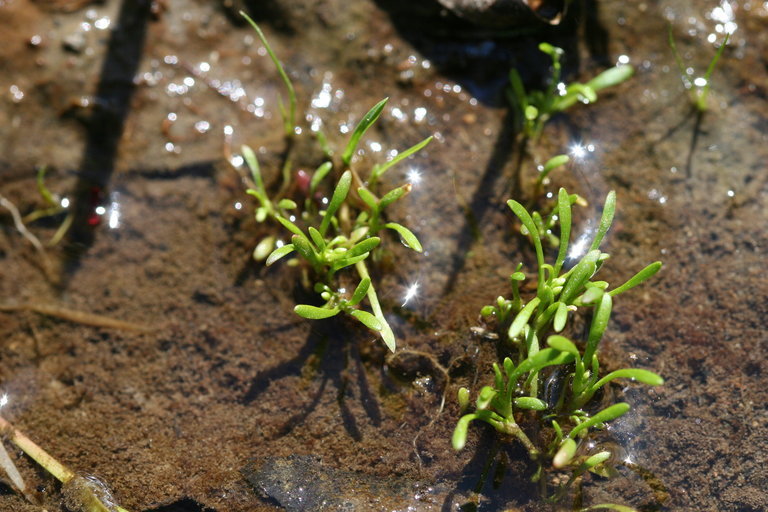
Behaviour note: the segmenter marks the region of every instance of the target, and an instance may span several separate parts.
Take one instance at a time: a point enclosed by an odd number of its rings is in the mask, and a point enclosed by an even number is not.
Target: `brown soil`
[[[255,244],[269,229],[253,222],[253,203],[225,158],[223,131],[230,125],[234,151],[245,142],[257,148],[266,174],[274,179],[282,145],[277,98],[282,85],[251,31],[231,14],[240,2],[103,2],[69,13],[18,0],[0,0],[0,192],[27,214],[43,204],[35,188],[35,165],[48,165],[47,186],[77,204],[76,224],[67,240],[49,252],[62,282],[47,281],[34,250],[13,228],[10,215],[0,210],[0,304],[50,304],[150,326],[147,334],[79,324],[26,310],[0,312],[0,392],[10,399],[1,414],[72,469],[106,481],[120,504],[130,511],[235,511],[366,509],[454,510],[469,499],[496,438],[486,428],[473,428],[468,447],[457,455],[449,443],[458,412],[457,386],[488,381],[493,344],[471,334],[479,308],[507,290],[507,278],[519,260],[532,261],[506,206],[516,160],[511,116],[500,104],[499,86],[512,64],[533,81],[547,69],[534,44],[543,37],[568,47],[567,71],[586,78],[625,53],[637,68],[636,76],[587,107],[577,107],[548,125],[533,157],[541,161],[578,141],[595,146],[573,175],[557,174],[553,180],[590,200],[579,221],[592,219],[607,190],[616,189],[620,206],[606,248],[613,256],[600,274],[614,284],[658,258],[666,265],[652,282],[619,298],[600,359],[609,367],[632,366],[654,369],[668,380],[662,388],[616,388],[634,408],[609,431],[633,462],[614,480],[588,480],[579,499],[585,505],[615,501],[647,510],[768,511],[768,339],[759,326],[768,318],[764,247],[768,246],[768,121],[768,11],[762,2],[732,2],[738,27],[712,80],[711,109],[700,118],[692,113],[665,35],[670,20],[684,59],[702,71],[715,51],[706,38],[715,28],[711,1],[587,2],[586,15],[544,32],[484,33],[473,26],[444,35],[439,24],[404,15],[405,2],[267,1],[254,12],[298,87],[302,111],[322,118],[332,144],[343,143],[340,127],[355,123],[379,98],[391,97],[381,121],[363,140],[360,167],[435,133],[435,142],[391,175],[392,184],[403,180],[410,165],[420,170],[424,179],[391,214],[415,229],[426,249],[421,257],[396,246],[376,277],[401,348],[392,358],[370,332],[342,321],[304,322],[291,309],[307,296],[289,267],[263,268],[249,258]],[[514,445],[500,449],[507,468],[485,487],[479,510],[550,510],[535,497],[524,453]],[[0,511],[64,510],[60,487],[20,453],[12,451],[26,480],[35,488],[39,503],[31,504],[0,483]],[[32,223],[30,229],[45,241],[53,234],[62,217]],[[306,481],[308,490],[277,491],[277,482]],[[107,207],[98,227],[88,227],[97,203]],[[402,306],[404,291],[418,280],[417,299]],[[334,504],[306,505],[319,495],[336,497]],[[327,107],[315,102],[325,86],[332,93]],[[529,182],[534,164],[524,161],[522,182]],[[317,164],[309,152],[300,167]]]

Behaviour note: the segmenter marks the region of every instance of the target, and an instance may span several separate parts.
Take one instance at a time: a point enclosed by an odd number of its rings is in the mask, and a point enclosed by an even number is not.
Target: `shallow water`
[[[35,165],[48,165],[47,187],[79,208],[69,242],[48,252],[62,280],[56,287],[47,281],[35,252],[12,227],[10,216],[0,210],[0,302],[51,304],[153,326],[148,335],[78,324],[28,311],[0,312],[0,392],[9,396],[1,414],[77,471],[98,476],[127,510],[277,510],[279,497],[265,498],[240,471],[297,455],[366,482],[379,478],[437,490],[426,499],[402,504],[418,510],[455,510],[477,483],[494,436],[474,428],[468,448],[456,455],[449,443],[459,409],[453,398],[459,385],[488,378],[493,345],[472,333],[481,306],[508,292],[507,278],[519,261],[533,261],[504,202],[514,190],[517,155],[511,117],[500,98],[502,79],[513,64],[532,82],[546,73],[546,62],[533,47],[543,37],[567,48],[566,71],[585,80],[623,55],[638,69],[633,79],[552,121],[522,167],[521,183],[529,182],[538,163],[555,154],[585,148],[572,173],[553,175],[553,182],[588,199],[576,226],[594,222],[608,189],[618,191],[618,213],[605,247],[613,256],[600,275],[616,283],[657,258],[666,264],[656,279],[618,299],[600,357],[610,365],[652,368],[668,381],[662,388],[616,388],[634,407],[609,430],[633,464],[614,480],[593,479],[583,488],[583,505],[611,501],[651,510],[765,510],[768,506],[766,379],[765,282],[766,209],[768,4],[764,2],[587,2],[587,15],[545,32],[486,33],[468,29],[448,36],[396,2],[269,2],[255,13],[297,85],[308,126],[320,118],[332,144],[339,145],[363,113],[384,95],[391,98],[381,120],[362,140],[361,168],[434,134],[432,145],[387,175],[391,184],[414,180],[414,190],[390,215],[414,228],[426,250],[420,257],[396,246],[378,287],[403,351],[391,359],[373,336],[344,322],[307,323],[291,312],[303,293],[288,267],[264,269],[249,258],[255,244],[267,231],[253,221],[253,204],[230,163],[244,142],[257,149],[265,174],[275,179],[283,142],[277,100],[282,86],[255,35],[218,3],[175,0],[150,4],[108,2],[65,13],[53,8],[55,2],[27,3],[0,1],[0,24],[4,27],[0,52],[0,191],[26,214],[42,204],[35,188]],[[514,446],[501,456],[507,467],[497,486],[487,483],[479,510],[540,510],[523,453]],[[669,22],[686,64],[704,70],[724,29],[736,29],[712,80],[710,110],[699,119],[693,113],[666,39]],[[62,509],[59,489],[22,457],[19,468],[48,510]],[[0,485],[0,510],[39,510]],[[47,241],[62,219],[31,223],[32,232]],[[318,165],[316,152],[302,150],[306,170]]]

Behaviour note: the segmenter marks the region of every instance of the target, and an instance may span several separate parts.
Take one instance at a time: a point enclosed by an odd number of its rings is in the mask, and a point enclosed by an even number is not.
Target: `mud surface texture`
[[[71,229],[44,259],[14,227],[11,213],[0,208],[0,392],[8,398],[0,414],[75,471],[105,481],[117,502],[130,511],[453,510],[473,499],[479,510],[571,510],[573,503],[543,504],[529,479],[532,466],[516,444],[502,445],[480,497],[472,497],[496,440],[489,428],[472,427],[467,448],[456,454],[449,443],[459,412],[455,397],[458,386],[488,384],[494,343],[474,333],[480,308],[508,291],[508,278],[520,260],[531,273],[533,256],[504,200],[529,200],[535,165],[556,154],[585,148],[571,171],[558,173],[548,191],[564,186],[590,201],[576,216],[577,230],[599,217],[599,207],[610,188],[618,192],[617,216],[604,248],[613,255],[600,275],[617,284],[653,260],[666,264],[653,280],[618,299],[600,356],[606,367],[632,366],[655,370],[666,378],[665,386],[613,388],[634,409],[610,427],[611,442],[623,446],[626,462],[616,479],[588,478],[576,499],[584,506],[614,501],[644,510],[768,511],[768,338],[760,325],[768,319],[765,248],[768,244],[768,3],[751,1],[573,1],[562,24],[499,28],[466,23],[432,2],[303,0],[253,2],[176,0],[108,2],[0,0],[0,193],[25,215],[47,206],[36,189],[36,167],[47,166],[45,185],[73,212]],[[363,168],[434,134],[432,145],[386,175],[392,184],[419,176],[411,194],[391,212],[417,233],[426,249],[422,256],[396,247],[373,276],[400,346],[393,357],[370,332],[344,321],[306,322],[292,313],[295,303],[308,300],[297,273],[285,265],[265,268],[251,260],[254,244],[273,229],[253,221],[253,203],[231,163],[246,142],[257,150],[268,183],[276,181],[283,143],[278,100],[283,88],[258,39],[235,13],[248,8],[269,38],[297,87],[302,118],[321,121],[332,146],[339,147],[362,115],[383,96],[391,98],[379,122],[363,139],[356,164]],[[508,70],[515,65],[532,87],[546,77],[548,62],[535,46],[544,39],[567,49],[563,68],[570,79],[586,79],[624,58],[638,69],[631,80],[603,94],[595,105],[577,106],[549,122],[531,154],[521,159],[514,141],[514,119],[502,96]],[[0,511],[65,511],[60,485],[5,442],[33,493],[32,503],[0,482]],[[703,73],[726,29],[735,30],[711,81],[710,109],[700,117],[693,110],[666,39],[670,25],[685,64]],[[149,327],[149,332],[112,328],[34,312],[44,306],[99,315]],[[46,243],[67,217],[61,214],[29,222],[29,230]],[[318,154],[303,149],[296,168],[315,169]],[[418,295],[405,299],[408,288],[418,281]]]

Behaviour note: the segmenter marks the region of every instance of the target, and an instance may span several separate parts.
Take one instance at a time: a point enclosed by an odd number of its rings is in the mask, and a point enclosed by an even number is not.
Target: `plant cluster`
[[[562,66],[560,61],[565,51],[544,41],[539,46],[539,50],[550,56],[552,63],[552,73],[545,90],[526,91],[520,73],[514,68],[509,72],[510,86],[507,90],[507,98],[517,113],[518,123],[524,137],[535,141],[539,138],[544,125],[552,115],[565,110],[578,102],[593,103],[598,99],[597,93],[606,88],[620,84],[630,78],[634,72],[633,66],[627,64],[617,65],[602,72],[586,83],[573,82],[567,85],[561,81]]]
[[[255,216],[258,222],[271,220],[281,225],[291,236],[290,243],[280,244],[274,236],[265,237],[255,248],[254,257],[259,260],[265,259],[268,266],[292,253],[296,255],[289,263],[295,265],[304,262],[305,282],[314,281],[313,287],[325,303],[320,306],[301,304],[295,307],[296,314],[309,319],[322,319],[345,313],[380,335],[387,347],[394,352],[396,345],[394,334],[383,313],[374,284],[371,279],[367,262],[376,261],[384,230],[396,231],[403,244],[417,252],[422,252],[422,246],[413,232],[402,224],[385,220],[385,211],[391,204],[407,195],[413,185],[407,183],[389,190],[380,196],[376,194],[381,179],[390,168],[423,148],[431,141],[429,137],[385,162],[375,165],[364,181],[353,165],[353,156],[361,138],[380,116],[387,102],[386,97],[369,110],[353,131],[339,159],[334,159],[324,136],[320,142],[329,159],[322,163],[310,177],[301,209],[295,200],[283,197],[271,198],[265,185],[255,153],[245,145],[241,150],[251,173],[252,185],[247,192],[258,200]],[[286,136],[291,138],[295,132],[293,119],[296,101],[290,80],[257,25],[243,14],[255,28],[286,85],[291,99],[289,111],[280,106],[284,115]],[[339,176],[329,200],[319,193],[321,186],[331,176]],[[351,278],[338,275],[352,266],[358,275],[354,287],[346,285]],[[284,185],[290,177],[289,158],[284,167]],[[366,297],[371,311],[361,307]],[[283,186],[278,195],[289,187]]]
[[[519,286],[526,278],[520,263],[510,277],[513,298],[498,297],[495,303],[484,307],[480,314],[490,322],[494,322],[502,340],[500,350],[509,355],[493,366],[493,385],[483,387],[477,397],[474,411],[463,415],[456,426],[452,441],[454,448],[460,450],[465,446],[470,422],[479,420],[489,424],[501,434],[512,436],[521,442],[537,465],[534,481],[539,481],[546,493],[547,485],[545,474],[549,467],[571,471],[571,478],[554,493],[553,498],[560,498],[572,483],[588,470],[602,475],[610,472],[610,451],[590,453],[585,444],[591,429],[599,428],[629,411],[630,405],[621,402],[595,412],[591,400],[609,382],[622,378],[657,386],[664,382],[656,373],[640,369],[620,369],[601,377],[598,359],[598,348],[610,320],[613,298],[652,277],[662,267],[660,262],[651,263],[620,286],[610,289],[608,282],[592,279],[609,256],[598,249],[612,222],[615,210],[615,192],[608,193],[599,225],[588,251],[568,271],[564,268],[568,254],[571,229],[571,208],[578,198],[560,188],[556,211],[560,229],[559,246],[554,264],[545,263],[540,231],[529,212],[518,202],[511,200],[507,204],[522,223],[533,242],[537,261],[536,296],[525,301],[521,295]],[[591,321],[586,341],[578,344],[561,335],[574,315],[583,310],[591,310]],[[470,390],[461,387],[458,398],[463,411],[469,408]],[[521,420],[531,420],[528,411],[535,411],[531,432],[538,434],[532,437]]]
[[[727,33],[712,59],[711,59],[703,76],[696,77],[693,68],[686,67],[678,50],[675,42],[671,24],[668,31],[668,43],[671,49],[679,70],[680,76],[685,89],[689,91],[691,102],[698,112],[702,113],[708,110],[708,98],[711,86],[710,81],[715,68],[727,45],[731,34]]]

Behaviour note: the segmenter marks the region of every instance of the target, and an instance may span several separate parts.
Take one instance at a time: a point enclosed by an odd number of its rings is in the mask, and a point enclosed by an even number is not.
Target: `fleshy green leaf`
[[[512,200],[506,202],[513,212],[520,220],[529,232],[535,247],[539,269],[539,282],[544,282],[543,270],[544,260],[542,246],[538,231],[530,215],[524,207],[519,202]]]
[[[342,175],[335,189],[330,202],[323,216],[319,231],[324,237],[331,220],[347,196],[351,185],[352,175],[351,171],[347,170]]]
[[[285,199],[281,199],[278,203],[278,206],[281,208],[290,210],[291,209],[295,209],[297,206],[296,202],[290,199],[284,198]]]
[[[311,226],[307,229],[313,242],[320,252],[326,249],[326,243],[322,236],[314,227]]]
[[[573,354],[574,356],[578,358],[580,354],[575,344],[568,339],[563,336],[557,335],[553,335],[548,337],[547,344],[551,347],[562,352]]]
[[[266,259],[275,248],[276,241],[274,236],[267,236],[258,243],[253,252],[253,256],[254,260],[258,261],[262,261]]]
[[[533,312],[541,300],[538,297],[531,300],[517,315],[510,326],[508,332],[508,336],[510,340],[517,338],[523,330],[524,327],[528,322]]]
[[[472,414],[468,414],[461,417],[457,424],[452,437],[452,445],[454,450],[458,451],[463,449],[465,445],[468,431],[469,423],[478,417],[473,412]]]
[[[564,188],[560,188],[558,195],[558,209],[560,228],[560,240],[558,252],[553,272],[553,276],[558,276],[567,255],[571,228],[571,205],[570,198],[567,192]]]
[[[266,265],[269,266],[278,260],[290,253],[294,251],[294,246],[291,244],[286,244],[276,249],[266,258]]]
[[[341,258],[332,262],[331,269],[333,273],[341,269],[355,264],[365,259],[369,256],[370,252],[365,252],[365,253],[351,257]]]
[[[371,284],[371,278],[367,277],[363,278],[356,288],[348,304],[354,306],[361,302],[367,293],[369,288]]]
[[[531,397],[519,397],[514,399],[514,403],[517,408],[523,409],[541,411],[547,409],[547,403],[537,398]]]
[[[571,271],[560,295],[560,301],[570,306],[571,302],[584,286],[585,284],[594,274],[597,268],[597,262],[601,254],[599,250],[594,250],[587,253],[576,265]]]
[[[382,323],[372,314],[364,310],[354,309],[349,314],[373,331],[380,332],[383,328]]]
[[[315,251],[308,239],[303,235],[293,235],[291,241],[293,246],[296,250],[299,253],[312,264],[316,263],[317,257]]]
[[[616,204],[616,196],[615,191],[610,191],[606,198],[600,222],[596,236],[590,247],[590,251],[596,250],[599,246],[610,227],[614,216]]]
[[[265,200],[266,198],[266,193],[262,178],[260,171],[260,167],[256,156],[252,149],[248,146],[244,145],[241,148],[242,155],[251,173],[254,183],[256,187],[255,192],[258,198]]]
[[[595,391],[607,383],[615,379],[622,378],[626,378],[653,386],[664,385],[664,379],[656,373],[647,370],[639,369],[621,369],[612,372],[602,378],[591,387],[591,391]]]
[[[377,120],[389,98],[385,98],[379,102],[365,115],[355,129],[342,155],[342,160],[346,165],[350,164],[354,152],[362,136],[373,123]]]
[[[422,252],[423,250],[422,246],[417,238],[409,229],[402,225],[394,222],[385,223],[385,227],[393,230],[397,232],[400,236],[404,245],[418,252]]]
[[[609,321],[612,309],[612,297],[608,294],[603,294],[600,302],[594,312],[583,357],[584,363],[587,368],[591,367],[592,358],[595,353]]]
[[[361,241],[349,250],[345,255],[346,258],[357,256],[369,252],[379,245],[380,241],[380,237],[370,237]]]
[[[412,188],[412,184],[405,184],[390,191],[383,196],[379,202],[379,208],[382,210],[395,201],[401,198],[405,195],[410,192]]]
[[[553,459],[553,466],[558,469],[566,466],[570,463],[574,456],[577,448],[576,442],[570,438],[565,438]]]
[[[657,273],[662,266],[662,262],[658,261],[647,266],[636,274],[625,283],[615,289],[610,291],[609,294],[613,296],[620,294],[642,283]]]
[[[298,226],[288,219],[279,215],[278,214],[275,218],[287,229],[296,235],[306,238],[304,234]]]
[[[586,83],[594,90],[597,91],[620,84],[629,79],[634,73],[634,68],[630,65],[626,64],[610,68],[604,71]]]
[[[361,199],[374,211],[378,210],[378,202],[374,194],[364,187],[359,187],[357,191]]]
[[[320,182],[326,177],[331,170],[333,166],[331,162],[327,161],[320,165],[314,173],[311,179],[310,184],[310,194],[313,195],[318,187]]]
[[[561,302],[557,302],[557,309],[554,318],[553,327],[556,332],[561,332],[565,326],[567,319],[568,309],[566,305]]]
[[[301,317],[314,320],[325,319],[336,315],[340,312],[340,308],[324,308],[301,304],[294,307],[294,311]]]
[[[573,439],[582,431],[600,423],[605,423],[621,416],[630,410],[629,404],[622,402],[620,402],[604,409],[575,427],[569,433],[567,437]]]

